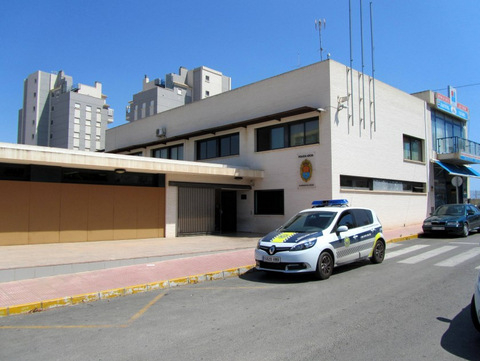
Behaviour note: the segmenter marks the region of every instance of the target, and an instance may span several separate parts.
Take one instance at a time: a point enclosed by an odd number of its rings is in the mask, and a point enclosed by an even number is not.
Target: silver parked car
[[[479,273],[475,286],[474,294],[471,301],[471,315],[473,323],[476,329],[480,332],[480,275]]]

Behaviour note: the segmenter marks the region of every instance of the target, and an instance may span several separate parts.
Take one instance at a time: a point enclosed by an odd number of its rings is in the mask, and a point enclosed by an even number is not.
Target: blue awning
[[[480,173],[479,173],[472,168],[471,168],[467,166],[441,162],[437,160],[433,160],[437,164],[449,173],[449,174],[454,175],[465,177],[476,177],[480,178]]]

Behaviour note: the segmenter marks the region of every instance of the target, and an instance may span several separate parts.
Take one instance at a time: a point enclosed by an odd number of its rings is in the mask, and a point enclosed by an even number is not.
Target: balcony
[[[460,137],[450,137],[444,138],[437,139],[436,150],[438,160],[445,161],[456,164],[480,164],[480,144]]]

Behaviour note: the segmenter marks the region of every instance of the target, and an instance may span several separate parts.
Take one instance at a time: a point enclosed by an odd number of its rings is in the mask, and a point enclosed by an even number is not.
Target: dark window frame
[[[309,118],[271,126],[259,128],[256,129],[256,151],[259,152],[308,145],[319,144],[319,117],[312,117]],[[279,137],[281,138],[275,137],[275,133],[282,131],[284,133]],[[294,131],[295,128],[303,128],[299,131]],[[313,139],[312,139],[312,134],[308,134],[313,130]],[[295,134],[299,134],[299,136],[294,137]],[[312,124],[314,128],[309,128]]]
[[[419,162],[424,162],[424,142],[422,139],[410,136],[403,134],[403,156],[404,160]],[[418,159],[415,159],[414,154],[414,148],[419,147],[418,154],[419,155]]]
[[[351,176],[347,175],[340,175],[340,189],[346,189],[368,191],[384,192],[401,193],[403,192],[408,193],[427,193],[426,189],[426,183],[407,181],[396,180],[388,179],[372,178]],[[391,182],[402,186],[402,190],[393,190],[375,189],[375,181],[382,182]]]
[[[164,159],[180,160],[184,160],[184,144],[178,144],[176,145],[153,149],[151,151],[151,157],[155,158]],[[167,152],[167,157],[161,156],[162,152]],[[177,157],[173,158],[173,154],[176,149]],[[181,155],[181,157],[178,156]]]
[[[237,156],[240,152],[240,136],[238,132],[234,133],[216,137],[208,138],[196,141],[196,160],[202,160],[232,156]],[[228,141],[228,147],[227,144],[227,139]]]

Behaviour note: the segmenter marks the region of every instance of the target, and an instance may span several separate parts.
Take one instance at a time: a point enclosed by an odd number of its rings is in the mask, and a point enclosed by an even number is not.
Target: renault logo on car
[[[276,249],[276,248],[274,245],[272,246],[268,249],[268,253],[271,255],[273,255],[275,253]]]

